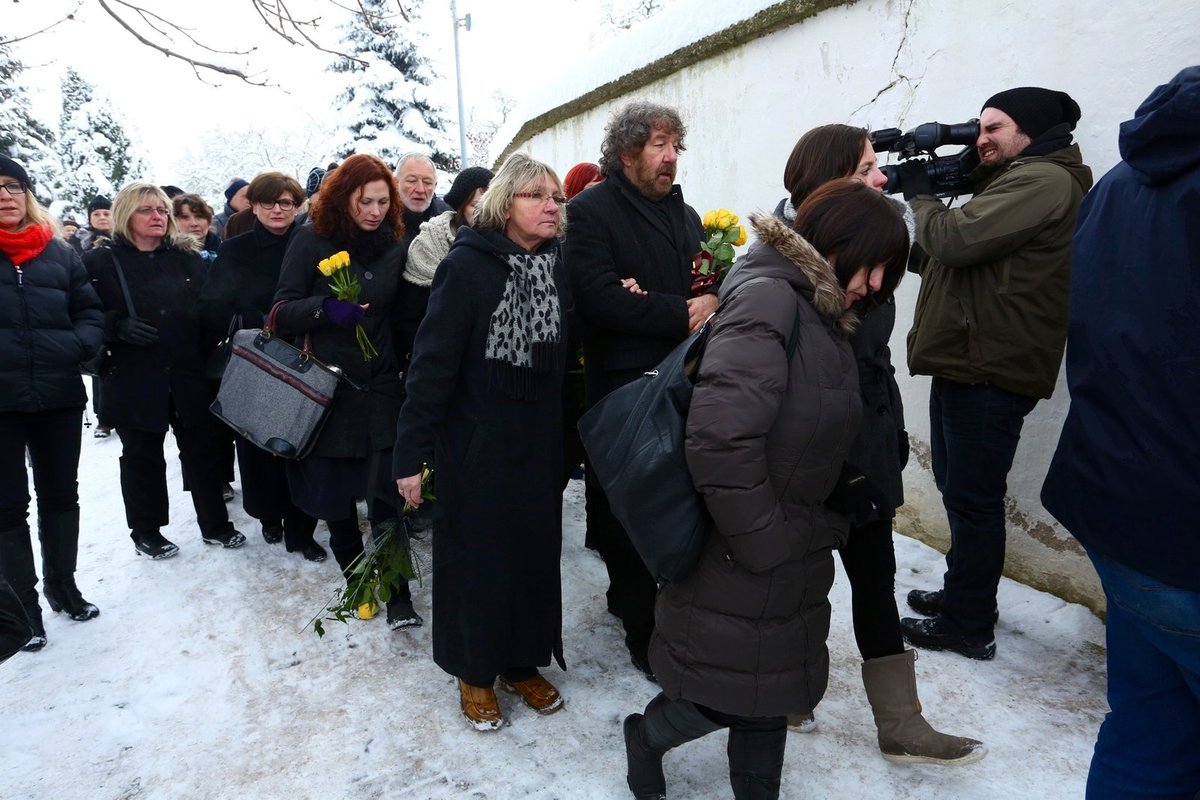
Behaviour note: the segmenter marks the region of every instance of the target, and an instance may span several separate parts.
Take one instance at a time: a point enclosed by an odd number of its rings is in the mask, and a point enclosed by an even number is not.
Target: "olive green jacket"
[[[1053,391],[1065,348],[1072,235],[1080,202],[1092,183],[1091,169],[1083,164],[1077,144],[1039,157],[1020,157],[995,166],[985,165],[976,171],[976,195],[961,207],[949,208],[932,196],[922,195],[909,201],[916,214],[917,242],[929,257],[921,270],[922,281],[908,338],[908,361],[910,373],[936,376],[971,384],[988,383],[1025,396],[1049,399]]]

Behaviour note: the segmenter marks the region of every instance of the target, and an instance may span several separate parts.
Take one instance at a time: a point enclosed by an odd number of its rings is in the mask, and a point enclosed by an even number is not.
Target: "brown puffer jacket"
[[[693,478],[717,526],[690,578],[661,588],[656,603],[656,627],[649,658],[666,696],[683,698],[729,714],[767,716],[808,712],[822,699],[828,676],[829,591],[833,577],[832,550],[846,540],[847,521],[821,505],[835,484],[860,422],[860,397],[855,360],[845,335],[854,325],[853,312],[842,312],[843,292],[829,264],[783,222],[773,217],[754,215],[751,219],[759,240],[742,259],[722,290],[722,297],[737,293],[715,321],[691,404],[687,426],[687,458]],[[785,349],[799,312],[799,343],[789,365]]]

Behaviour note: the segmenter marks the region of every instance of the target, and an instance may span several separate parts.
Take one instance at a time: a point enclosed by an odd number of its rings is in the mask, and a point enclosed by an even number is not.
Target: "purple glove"
[[[358,303],[330,297],[323,299],[322,308],[324,315],[335,324],[342,327],[349,328],[361,322],[365,315],[365,311]]]

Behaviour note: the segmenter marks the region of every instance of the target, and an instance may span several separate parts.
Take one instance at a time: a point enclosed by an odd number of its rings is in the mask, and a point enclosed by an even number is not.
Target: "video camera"
[[[980,130],[978,118],[964,123],[954,124],[924,123],[904,133],[896,127],[871,131],[869,137],[875,152],[890,152],[899,154],[901,162],[926,155],[922,162],[937,197],[947,197],[972,193],[967,175],[981,163],[974,145],[979,136]],[[899,193],[904,191],[897,165],[880,165],[880,169],[888,179],[884,190],[889,193]],[[940,157],[935,154],[938,147],[956,144],[967,145],[960,153]]]

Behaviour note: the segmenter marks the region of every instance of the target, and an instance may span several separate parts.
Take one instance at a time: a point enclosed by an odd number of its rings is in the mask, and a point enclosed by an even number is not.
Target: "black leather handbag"
[[[137,319],[137,315],[133,304],[131,295],[122,266],[114,251],[109,246],[108,252],[113,261],[115,273],[125,302],[128,315],[131,319]],[[105,364],[110,354],[107,344],[102,344],[100,350],[91,358],[81,363],[81,370],[83,374],[95,377],[102,376]]]
[[[687,416],[700,365],[715,319],[733,295],[695,332],[682,342],[653,370],[605,396],[581,417],[578,426],[591,469],[605,492],[613,512],[628,533],[643,562],[658,582],[675,582],[684,579],[696,565],[712,523],[701,494],[695,488],[685,457],[685,433]],[[800,335],[798,313],[787,347],[789,363]]]
[[[221,379],[229,362],[232,351],[232,341],[235,333],[242,328],[242,315],[236,312],[231,317],[225,338],[218,344],[207,360],[205,368],[206,377],[216,380]]]
[[[267,452],[289,459],[301,459],[313,448],[331,408],[336,388],[342,377],[340,369],[317,360],[311,353],[311,335],[306,335],[300,349],[274,335],[278,308],[286,301],[279,301],[271,310],[262,329],[236,330],[231,339],[229,362],[224,371],[216,399],[211,406],[211,411],[240,435]]]

